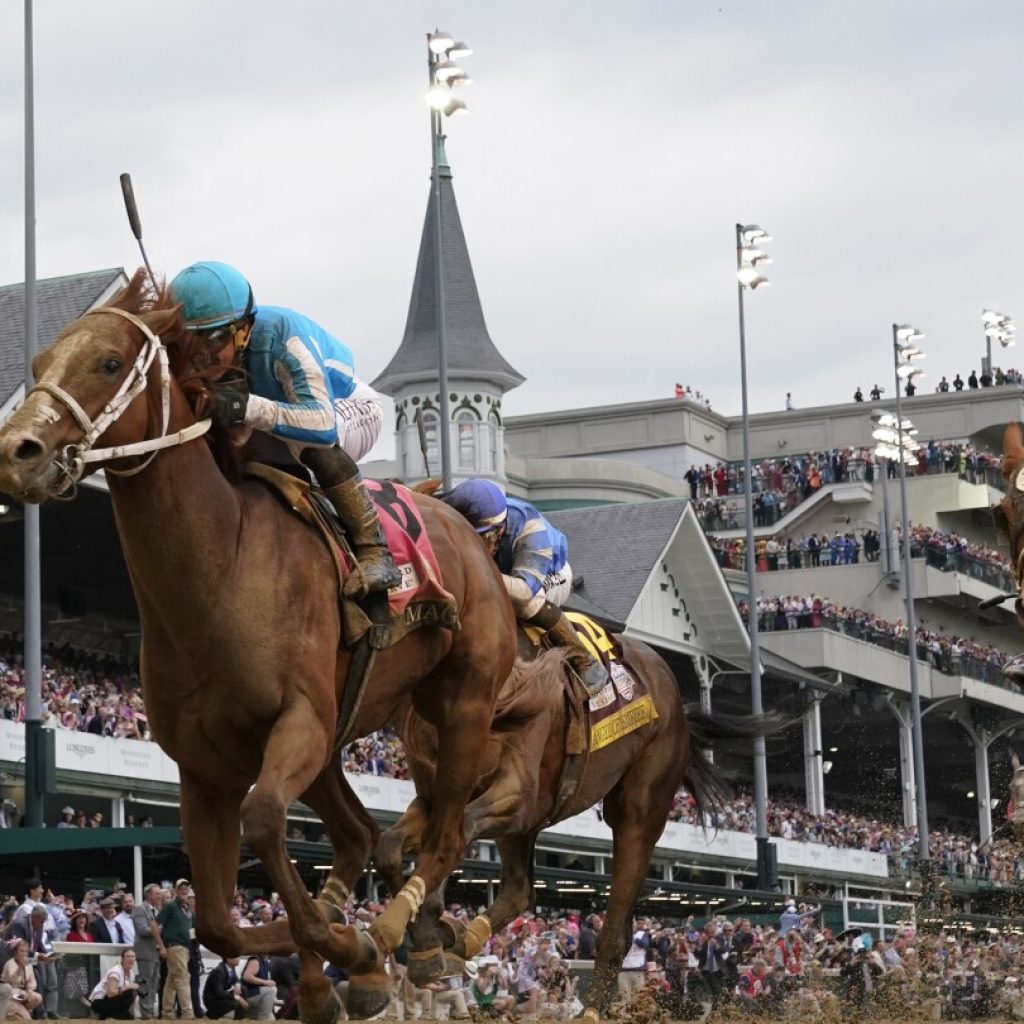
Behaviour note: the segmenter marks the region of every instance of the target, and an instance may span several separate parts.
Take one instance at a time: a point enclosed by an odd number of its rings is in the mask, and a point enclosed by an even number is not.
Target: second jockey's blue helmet
[[[489,480],[473,478],[459,484],[444,497],[445,501],[468,519],[478,533],[487,533],[504,523],[507,517],[507,502],[504,494],[498,486]]]
[[[182,304],[182,315],[189,330],[209,330],[241,320],[256,312],[251,286],[240,272],[228,264],[216,261],[202,261],[188,266],[171,281],[170,288],[175,301]]]

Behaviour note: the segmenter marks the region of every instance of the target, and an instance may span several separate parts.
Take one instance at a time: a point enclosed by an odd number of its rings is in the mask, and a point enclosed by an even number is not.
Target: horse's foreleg
[[[259,949],[250,941],[249,932],[257,929],[243,930],[232,924],[229,909],[233,899],[238,869],[240,841],[239,830],[239,810],[242,794],[226,794],[205,780],[184,769],[180,773],[181,816],[196,898],[196,930],[199,941],[223,957],[237,956],[244,952],[287,955],[295,951],[295,944],[285,921],[267,927],[266,933],[259,936]]]
[[[259,777],[242,802],[241,812],[245,838],[262,861],[274,886],[285,905],[292,934],[300,949],[312,949],[345,969],[378,960],[377,947],[355,928],[329,924],[323,913],[310,897],[300,876],[289,858],[285,841],[287,807],[314,783],[323,770],[329,754],[331,737],[326,729],[334,723],[324,721],[312,705],[304,701],[297,701],[279,717],[266,743]],[[326,1011],[324,1007],[304,1007],[303,1012],[317,1015]]]
[[[333,850],[333,859],[331,872],[318,897],[320,909],[332,923],[341,923],[344,907],[366,865],[371,851],[380,836],[380,828],[358,800],[345,778],[338,759],[333,758],[302,797],[304,801],[315,810],[323,823]]]
[[[420,855],[414,872],[385,911],[374,922],[371,932],[385,950],[393,950],[400,944],[409,921],[417,915],[428,893],[436,889],[459,863],[466,846],[463,815],[476,780],[487,743],[493,706],[493,690],[473,667],[474,659],[463,650],[461,667],[453,670],[459,676],[453,683],[451,674],[428,680],[442,690],[441,707],[436,726],[444,741],[439,750],[433,790],[432,810],[423,838]],[[475,656],[487,664],[486,652],[480,651]]]
[[[495,839],[501,861],[501,877],[497,896],[493,904],[474,920],[461,935],[453,952],[467,959],[477,955],[483,948],[490,935],[498,932],[522,911],[532,906],[534,901],[533,872],[534,851],[537,833],[532,831]]]
[[[332,931],[346,931],[341,925],[344,906],[367,862],[380,833],[380,828],[359,802],[345,778],[339,762],[335,757],[302,798],[317,812],[325,826],[334,852],[331,872],[318,898],[320,909],[332,923]],[[384,960],[363,956],[355,962],[344,965],[349,972],[348,1013],[353,1018],[372,1017],[390,1000],[390,980],[384,968]]]
[[[618,974],[628,946],[634,908],[646,878],[651,856],[664,827],[677,785],[678,764],[666,764],[659,774],[648,758],[641,757],[604,799],[604,818],[613,830],[613,864],[611,888],[604,924],[598,935],[594,974],[583,1019],[594,1022],[606,1017],[616,990]]]
[[[373,855],[374,864],[394,896],[400,891],[404,883],[403,860],[406,855],[418,853],[430,811],[430,804],[423,797],[417,796],[395,824],[380,834]]]

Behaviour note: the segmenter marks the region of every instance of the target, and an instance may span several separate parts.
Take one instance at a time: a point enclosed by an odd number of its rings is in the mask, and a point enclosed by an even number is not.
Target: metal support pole
[[[906,607],[911,694],[911,713],[913,732],[914,771],[916,794],[919,857],[923,862],[930,859],[923,748],[923,731],[917,661],[916,622],[912,568],[910,549],[910,526],[906,482],[906,462],[904,458],[904,441],[899,369],[898,325],[893,324],[893,344],[898,448],[900,452],[899,468],[905,601]]]
[[[805,778],[805,806],[810,813],[821,816],[825,813],[824,789],[824,758],[822,743],[820,700],[812,696],[802,717]]]
[[[438,441],[441,452],[441,468],[444,491],[451,489],[450,413],[446,335],[446,316],[443,268],[441,163],[440,156],[445,138],[441,130],[442,112],[431,110],[432,161],[432,177],[434,217],[435,303],[436,309],[438,360],[439,414],[440,419]],[[429,82],[431,87],[436,84],[435,67],[440,58],[430,50],[428,34],[428,60]]]
[[[30,827],[43,827],[44,780],[41,743],[42,739],[40,538],[39,506],[26,503],[23,512],[24,548],[24,649],[26,789],[25,824]],[[32,363],[37,349],[37,315],[35,219],[33,24],[33,0],[24,0],[24,62],[25,84],[24,126],[25,162],[25,277],[24,292],[25,394],[33,387]]]
[[[744,284],[738,283],[738,300],[742,409],[742,425],[744,466],[746,561],[749,611],[751,710],[754,715],[763,714],[761,667],[759,652],[756,567],[753,526],[752,468],[750,439],[744,309]],[[754,785],[757,855],[758,887],[763,890],[772,889],[777,883],[777,873],[773,869],[767,826],[767,779],[765,741],[763,735],[757,735],[753,740]],[[742,225],[736,224],[737,270],[742,266]]]
[[[882,545],[883,571],[885,575],[889,575],[897,571],[893,556],[892,545],[892,532],[890,508],[888,485],[888,477],[889,459],[880,459],[880,469],[883,501],[881,530],[883,541]]]

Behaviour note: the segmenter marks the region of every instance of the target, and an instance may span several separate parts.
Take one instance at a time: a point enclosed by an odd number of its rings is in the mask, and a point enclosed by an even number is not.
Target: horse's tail
[[[744,716],[705,711],[699,704],[687,704],[685,711],[690,741],[690,753],[683,781],[696,802],[698,811],[703,815],[719,811],[732,795],[734,774],[708,759],[705,755],[713,750],[714,741],[726,739],[748,739],[775,734],[790,726],[795,720],[780,713],[772,712]]]

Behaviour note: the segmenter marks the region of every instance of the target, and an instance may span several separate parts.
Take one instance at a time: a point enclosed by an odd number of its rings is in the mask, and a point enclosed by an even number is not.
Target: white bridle
[[[129,372],[116,393],[105,405],[96,419],[92,420],[74,397],[61,387],[45,380],[37,383],[31,390],[49,394],[67,408],[83,432],[81,442],[64,447],[62,460],[57,464],[73,484],[80,479],[86,464],[140,455],[150,456],[130,469],[118,470],[108,467],[106,471],[119,476],[132,476],[146,468],[160,450],[186,443],[203,435],[210,429],[211,420],[205,419],[172,434],[166,434],[170,412],[170,376],[167,349],[140,317],[116,307],[97,307],[84,315],[113,314],[127,320],[143,333],[145,341]],[[149,371],[155,359],[158,363],[161,392],[161,422],[158,436],[126,445],[94,449],[95,442],[125,411],[138,395],[147,389]]]

